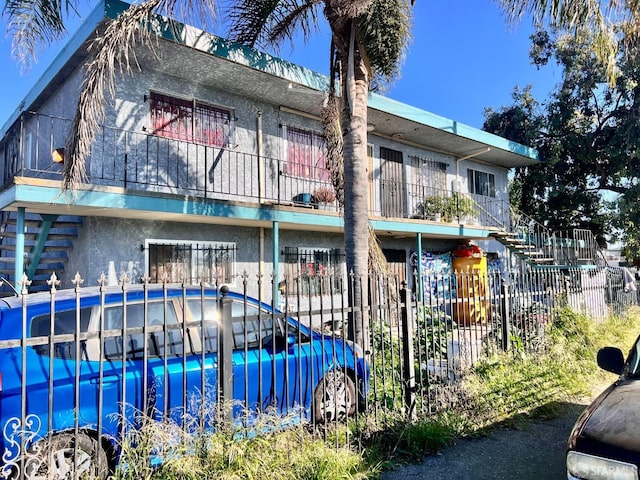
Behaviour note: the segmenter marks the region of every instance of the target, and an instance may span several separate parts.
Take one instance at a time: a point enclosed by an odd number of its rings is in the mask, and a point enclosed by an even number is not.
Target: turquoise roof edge
[[[217,36],[180,23],[166,21],[155,25],[156,33],[169,40],[188,45],[190,37],[197,40],[192,46],[213,55],[283,78],[293,81],[313,89],[325,90],[329,84],[328,77],[293,63]],[[434,128],[473,140],[535,160],[539,160],[537,150],[461,123],[375,93],[369,93],[369,107]],[[31,105],[58,72],[104,18],[114,18],[129,7],[128,3],[117,0],[103,0],[98,4],[25,97],[22,104]],[[22,110],[16,110],[4,125],[2,131],[3,136],[11,125],[19,116]],[[188,35],[194,31],[202,32],[206,35]]]
[[[537,150],[533,148],[511,141],[505,138],[435,114],[401,102],[371,92],[369,96],[368,107],[389,113],[393,115],[414,121],[421,124],[473,140],[533,159],[539,160]]]

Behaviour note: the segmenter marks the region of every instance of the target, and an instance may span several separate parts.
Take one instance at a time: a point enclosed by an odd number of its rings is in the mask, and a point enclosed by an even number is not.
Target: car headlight
[[[638,480],[638,470],[636,465],[609,459],[586,454],[574,451],[570,451],[567,455],[567,475],[569,479],[606,480]]]

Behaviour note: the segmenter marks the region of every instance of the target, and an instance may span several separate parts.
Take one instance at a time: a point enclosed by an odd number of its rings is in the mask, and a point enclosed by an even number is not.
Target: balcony
[[[222,148],[161,137],[147,133],[102,127],[96,136],[87,165],[87,180],[91,185],[123,188],[127,191],[186,196],[194,198],[262,204],[290,205],[315,211],[324,210],[339,212],[336,200],[324,203],[320,191],[332,189],[326,170],[292,163],[286,160],[241,151],[237,148]],[[415,219],[443,223],[453,222],[505,228],[509,221],[508,203],[492,198],[439,190],[412,183],[373,180],[370,186],[370,217]],[[58,180],[62,179],[63,166],[61,162],[56,162],[51,152],[56,152],[60,161],[64,158],[63,148],[72,125],[72,120],[25,112],[0,142],[0,166],[4,188],[11,185],[16,176]],[[433,214],[429,208],[432,202],[444,206],[440,216]]]

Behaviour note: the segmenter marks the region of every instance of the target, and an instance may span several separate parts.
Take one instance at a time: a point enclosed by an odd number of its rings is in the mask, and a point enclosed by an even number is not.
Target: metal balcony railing
[[[327,171],[320,164],[302,165],[283,158],[275,158],[241,151],[236,147],[222,147],[199,144],[152,134],[102,126],[97,133],[86,165],[88,181],[93,185],[122,187],[128,190],[184,195],[199,198],[257,203],[289,204],[301,207],[338,211],[339,206],[334,198],[324,203],[326,190],[333,191]],[[370,215],[391,218],[420,218],[442,222],[471,223],[503,228],[509,224],[508,203],[494,198],[429,188],[418,183],[386,181],[372,182],[370,189]],[[12,183],[15,176],[62,179],[63,165],[53,160],[55,151],[59,160],[64,158],[64,147],[72,125],[71,120],[26,111],[0,141],[0,168],[4,185]]]

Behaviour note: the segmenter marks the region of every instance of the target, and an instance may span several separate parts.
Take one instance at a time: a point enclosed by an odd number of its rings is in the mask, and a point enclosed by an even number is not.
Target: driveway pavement
[[[485,437],[459,440],[455,445],[448,447],[437,454],[426,458],[423,463],[415,465],[407,465],[385,473],[381,476],[382,480],[400,480],[423,479],[446,480],[488,480],[512,478],[523,480],[544,480],[566,479],[565,460],[566,442],[574,422],[585,407],[586,404],[567,404],[559,417],[551,420],[543,420],[531,421],[520,429],[504,428],[495,430]]]

